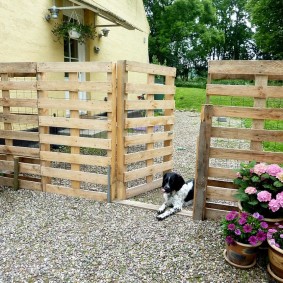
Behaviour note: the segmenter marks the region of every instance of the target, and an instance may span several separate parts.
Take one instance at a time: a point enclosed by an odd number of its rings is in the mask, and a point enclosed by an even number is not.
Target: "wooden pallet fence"
[[[175,104],[174,99],[175,90],[174,83],[176,72],[175,68],[171,68],[167,67],[128,61],[119,61],[117,67],[117,87],[119,95],[117,101],[117,123],[118,127],[117,138],[117,195],[118,199],[125,199],[151,190],[160,187],[162,174],[167,171],[171,170],[173,167],[172,155],[173,151],[172,143],[173,137],[174,113]],[[145,74],[145,83],[140,83],[131,82],[129,78],[131,73]],[[166,79],[163,85],[154,83],[156,76],[162,76]],[[129,100],[129,94],[133,94],[145,98],[141,100]],[[140,117],[130,117],[130,112],[141,112]],[[163,94],[165,99],[154,100],[156,94]],[[163,109],[162,113],[157,112],[158,109]]]
[[[266,121],[275,121],[282,126],[283,116],[283,109],[279,106],[268,107],[268,100],[283,99],[283,87],[279,84],[273,84],[269,81],[283,80],[283,61],[209,61],[208,82],[206,91],[207,95],[207,102],[211,103],[213,96],[224,97],[234,97],[249,98],[253,99],[253,104],[249,107],[206,105],[203,106],[201,117],[200,134],[198,144],[196,175],[196,188],[194,205],[193,218],[197,220],[210,219],[216,219],[223,216],[228,210],[237,209],[237,200],[234,198],[235,188],[232,182],[236,175],[236,169],[230,164],[254,160],[258,162],[277,163],[282,163],[283,158],[283,154],[280,150],[268,151],[263,151],[263,142],[283,143],[283,134],[282,127],[275,129],[266,129],[265,124]],[[229,125],[223,126],[216,122],[220,117],[234,120],[245,119],[251,121],[251,126],[242,127]],[[236,144],[244,141],[245,146],[242,148],[233,147],[222,145],[215,146],[213,141],[217,139],[224,141],[230,140]],[[248,84],[238,85],[233,85],[217,83],[217,80],[246,80]],[[214,165],[214,161],[218,161],[225,160],[225,163],[231,165],[225,168]]]
[[[1,78],[0,85],[0,160],[1,184],[13,187],[14,181],[17,183],[17,187],[28,189],[41,190],[40,176],[39,153],[38,142],[39,144],[37,105],[36,72],[36,63],[0,63],[0,74]],[[18,168],[18,174],[14,174],[16,168]],[[32,130],[34,131],[27,131],[27,127]]]
[[[41,173],[43,177],[43,191],[80,197],[85,197],[102,201],[115,199],[115,137],[116,113],[115,66],[111,63],[85,63],[39,63],[37,69],[40,78],[38,83],[39,99],[38,103],[40,111],[39,121],[40,133],[40,147]],[[78,76],[80,72],[88,73],[90,79],[93,73],[100,72],[106,73],[106,81],[98,82],[90,81],[79,81]],[[86,114],[90,111],[100,112],[102,108],[106,113],[106,117],[90,117]],[[105,100],[95,100],[91,98],[98,92],[103,93],[106,98]],[[80,99],[80,92],[94,92],[86,99]],[[68,94],[68,99],[57,99],[62,91]],[[55,127],[59,129],[59,134],[50,132],[50,127]],[[95,137],[97,132],[104,132],[104,136]],[[58,80],[50,80],[47,76],[54,77],[55,73]],[[68,72],[68,80],[66,83],[63,74]],[[67,115],[60,116],[63,110]],[[59,146],[62,150],[53,149]],[[58,113],[57,116],[51,113]]]

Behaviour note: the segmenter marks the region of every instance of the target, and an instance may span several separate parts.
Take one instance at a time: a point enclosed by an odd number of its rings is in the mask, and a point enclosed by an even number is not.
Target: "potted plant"
[[[71,21],[64,21],[60,23],[55,24],[54,28],[52,29],[52,33],[57,37],[58,41],[64,40],[65,39],[72,38],[77,39],[80,44],[85,43],[87,39],[94,39],[96,35],[95,29],[92,25],[88,25],[82,24],[77,21]]]
[[[267,236],[268,248],[268,253],[269,263],[267,268],[270,275],[275,279],[280,282],[283,282],[283,226],[278,223],[276,223],[273,228],[268,230]]]
[[[266,236],[268,225],[264,220],[263,216],[258,213],[252,213],[232,211],[227,214],[225,218],[221,220],[222,232],[225,238],[226,245],[226,249],[224,251],[224,257],[227,262],[234,266],[241,268],[249,268],[255,265],[256,261],[256,257],[258,252],[258,247],[266,240]]]
[[[276,222],[283,220],[283,219],[276,219],[283,216],[283,168],[276,164],[257,163],[253,161],[248,164],[241,163],[241,167],[238,172],[237,176],[234,180],[234,184],[238,187],[237,193],[234,195],[240,202],[240,208],[244,211],[252,213],[257,212],[264,216],[267,220],[272,219]]]

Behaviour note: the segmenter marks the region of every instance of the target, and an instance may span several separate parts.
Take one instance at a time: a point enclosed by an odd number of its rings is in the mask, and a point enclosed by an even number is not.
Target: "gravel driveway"
[[[269,282],[263,263],[248,270],[241,270],[230,266],[223,258],[224,243],[221,236],[218,223],[209,221],[199,222],[194,222],[188,217],[180,215],[175,215],[161,222],[155,221],[155,212],[114,203],[108,204],[99,202],[44,193],[22,190],[16,192],[0,187],[0,283],[23,282],[125,282],[150,282],[170,283],[187,282],[203,282],[252,283]],[[194,176],[196,138],[199,128],[199,115],[191,112],[176,112],[174,166],[174,170],[180,173],[186,178]],[[151,194],[160,197],[159,191]],[[144,201],[150,194],[139,199]]]

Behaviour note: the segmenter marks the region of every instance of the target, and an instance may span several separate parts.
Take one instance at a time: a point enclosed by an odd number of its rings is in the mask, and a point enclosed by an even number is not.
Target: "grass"
[[[176,109],[181,110],[186,110],[190,111],[201,112],[202,105],[206,103],[206,89],[194,88],[177,87],[176,92],[175,99]],[[253,99],[245,97],[230,97],[218,96],[220,97],[213,96],[209,102],[214,105],[229,106],[236,106],[253,107]],[[279,142],[263,142],[264,150],[269,151],[283,152],[283,143]],[[267,120],[265,122],[264,128],[270,130],[283,130],[283,121]],[[269,99],[267,102],[267,108],[283,108],[283,99]],[[252,124],[252,119],[245,119],[243,124],[247,128],[251,128]]]

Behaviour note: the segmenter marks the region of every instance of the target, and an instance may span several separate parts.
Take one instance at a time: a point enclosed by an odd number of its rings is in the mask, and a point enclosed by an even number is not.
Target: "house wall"
[[[48,21],[45,20],[48,10],[53,4],[52,0],[31,1],[19,0],[0,0],[0,62],[6,62],[17,61],[19,62],[32,61],[40,62],[45,61],[64,61],[63,45],[56,41],[51,31],[54,24],[61,19]],[[130,30],[120,27],[109,27],[110,31],[108,37],[97,38],[89,41],[86,47],[86,61],[105,61],[130,60],[144,62],[148,62],[148,45],[147,41],[149,32],[149,28],[145,14],[142,0],[131,1],[127,0],[114,0],[102,1],[87,0],[90,4],[99,5],[117,15],[125,19],[135,26],[136,26],[142,31],[134,30]],[[85,22],[92,23],[99,25],[104,24],[109,22],[91,12],[85,10]],[[94,53],[93,47],[97,45],[100,49],[100,53]],[[56,0],[56,5],[61,6],[63,1]],[[102,28],[97,28],[98,33]]]

